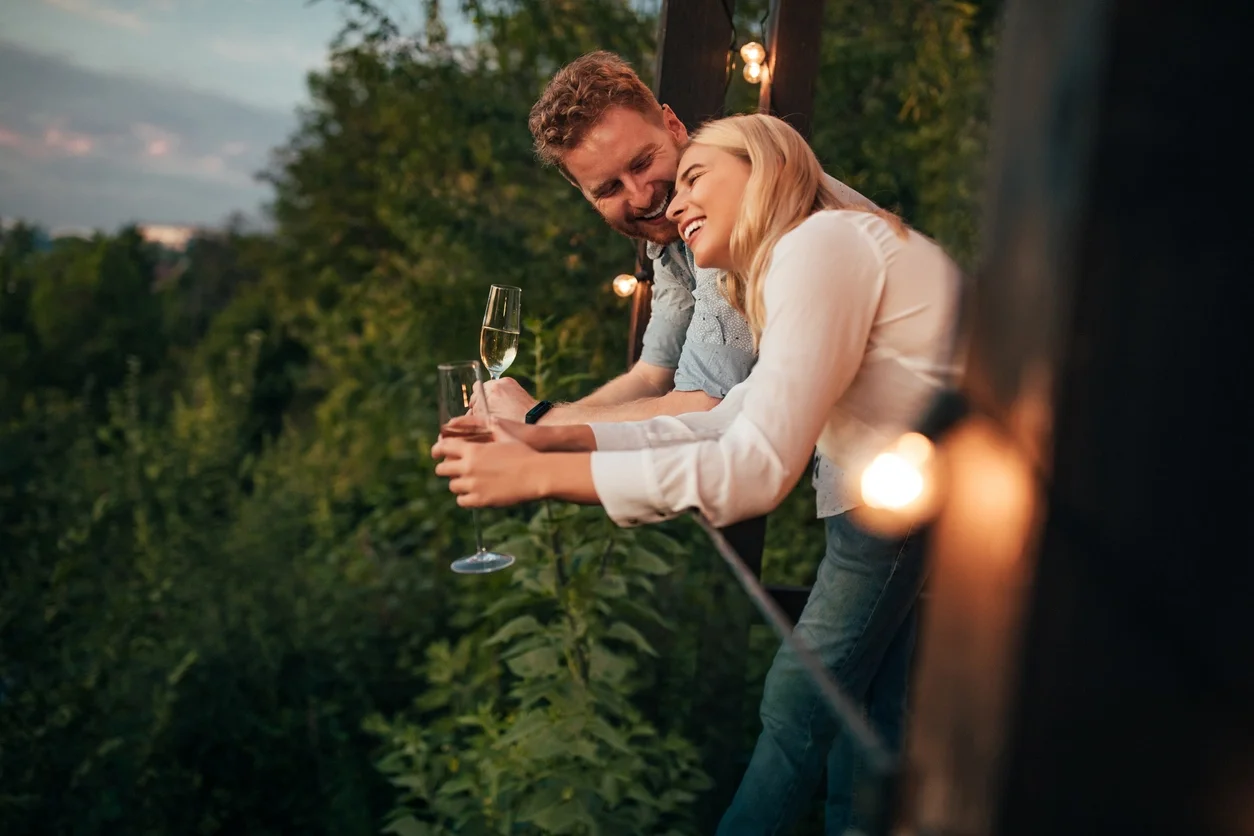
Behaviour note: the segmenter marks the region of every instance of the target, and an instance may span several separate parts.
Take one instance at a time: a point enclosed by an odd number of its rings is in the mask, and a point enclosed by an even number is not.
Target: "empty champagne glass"
[[[482,326],[480,347],[482,362],[494,380],[499,378],[512,364],[517,354],[520,332],[521,288],[492,284]]]
[[[488,422],[490,413],[483,387],[485,376],[483,366],[477,361],[471,360],[438,365],[438,385],[440,432],[445,438],[457,438],[478,443],[492,441],[492,432]],[[452,570],[459,573],[474,574],[494,572],[506,568],[516,561],[512,555],[489,551],[484,548],[477,509],[472,509],[477,551],[472,555],[460,558],[451,564]],[[473,415],[471,407],[472,400],[477,401],[478,408]]]

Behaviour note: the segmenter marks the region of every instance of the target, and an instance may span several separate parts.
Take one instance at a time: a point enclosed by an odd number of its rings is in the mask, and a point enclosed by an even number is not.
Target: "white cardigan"
[[[778,241],[763,285],[766,319],[757,362],[751,374],[711,411],[632,422],[592,424],[598,450],[591,455],[593,483],[609,516],[622,526],[668,519],[690,508],[701,511],[720,527],[774,509],[797,482],[816,448],[848,473],[859,473],[876,453],[919,418],[937,390],[950,381],[960,279],[958,268],[932,241],[912,231],[904,239],[881,217],[854,209],[817,212]]]

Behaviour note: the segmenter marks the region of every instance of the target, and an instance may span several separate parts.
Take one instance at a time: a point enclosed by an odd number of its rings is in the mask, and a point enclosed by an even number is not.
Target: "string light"
[[[612,284],[613,289],[616,294],[621,297],[628,297],[634,294],[638,283],[636,276],[629,274],[620,274],[613,279]]]
[[[934,452],[932,443],[922,434],[911,432],[903,435],[887,449],[876,456],[863,473],[860,484],[863,501],[872,508],[896,511],[904,511],[922,497],[929,486],[931,474],[930,463]]]
[[[913,429],[901,435],[881,450],[860,473],[855,470],[848,475],[852,487],[862,499],[862,506],[856,511],[859,522],[867,528],[887,536],[899,534],[935,515],[947,492],[948,456],[944,447],[938,447],[951,430],[967,417],[970,410],[965,396],[957,390],[944,390],[934,399],[927,412]]]
[[[740,48],[740,55],[745,64],[743,74],[746,81],[755,84],[760,83],[765,73],[766,50],[761,44],[755,41],[750,41]]]

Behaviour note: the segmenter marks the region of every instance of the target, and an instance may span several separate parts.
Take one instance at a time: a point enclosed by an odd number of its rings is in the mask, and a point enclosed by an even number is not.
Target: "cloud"
[[[72,14],[112,26],[139,32],[146,32],[149,24],[133,12],[122,10],[97,0],[42,0],[47,4]]]
[[[302,46],[292,42],[279,39],[260,39],[249,37],[232,36],[214,38],[208,43],[212,52],[225,60],[241,64],[264,66],[293,66],[305,69],[311,69],[325,64],[328,57],[327,49]]]
[[[20,216],[53,226],[115,226],[132,220],[181,223],[215,223],[233,210],[254,211],[268,196],[268,187],[255,181],[255,173],[267,166],[269,149],[282,144],[296,123],[292,114],[258,108],[215,95],[121,75],[90,71],[0,40],[0,77],[7,81],[0,93],[0,216]]]

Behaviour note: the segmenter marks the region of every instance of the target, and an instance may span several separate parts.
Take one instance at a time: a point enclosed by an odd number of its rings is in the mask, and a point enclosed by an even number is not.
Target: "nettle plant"
[[[378,766],[404,792],[384,831],[409,836],[446,833],[677,834],[694,832],[694,801],[709,786],[696,747],[677,733],[661,731],[646,719],[632,700],[642,689],[641,663],[657,654],[640,629],[645,624],[670,629],[665,619],[647,603],[654,591],[654,577],[667,573],[681,546],[660,531],[617,529],[600,510],[548,504],[528,519],[507,519],[488,532],[491,539],[519,558],[506,591],[482,614],[487,629],[428,645],[421,668],[427,687],[408,716],[395,721],[372,720],[371,730],[387,739],[389,750]]]
[[[434,641],[422,650],[418,673],[426,686],[409,713],[397,719],[372,718],[367,727],[388,741],[379,768],[402,792],[384,830],[404,836],[424,834],[679,834],[696,832],[694,802],[711,784],[701,768],[699,750],[674,729],[660,729],[640,709],[663,661],[646,635],[669,637],[674,628],[653,605],[656,583],[685,552],[676,539],[654,528],[621,530],[599,509],[544,502],[530,515],[518,513],[487,530],[487,539],[518,558],[498,596],[485,609],[483,592],[466,586],[465,607],[456,620],[472,626],[459,639]],[[535,319],[527,323],[530,344],[520,370],[540,397],[567,398],[586,380],[585,322],[574,318],[551,328]]]

